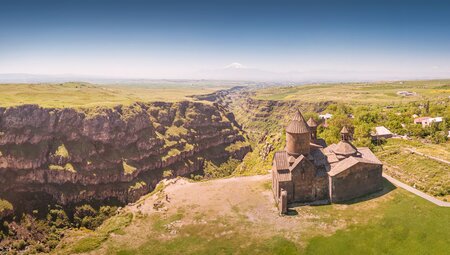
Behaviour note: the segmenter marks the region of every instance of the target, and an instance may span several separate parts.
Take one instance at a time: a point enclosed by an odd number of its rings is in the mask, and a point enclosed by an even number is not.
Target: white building
[[[323,115],[319,115],[319,118],[321,119],[328,120],[326,119],[331,119],[333,115],[329,113],[327,113]]]
[[[429,117],[418,117],[420,118],[416,118],[414,121],[415,124],[422,124],[423,128],[424,127],[430,126],[433,123],[441,123],[443,121],[443,117],[433,117],[435,118]]]
[[[398,90],[397,95],[404,96],[414,96],[418,93],[415,92],[405,91],[399,91]]]

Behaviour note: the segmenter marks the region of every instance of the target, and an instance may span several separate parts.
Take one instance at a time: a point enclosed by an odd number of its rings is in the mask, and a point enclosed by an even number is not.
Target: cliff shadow
[[[12,204],[13,208],[12,216],[15,216],[18,220],[25,214],[29,214],[38,219],[45,219],[50,211],[53,209],[62,209],[69,216],[70,220],[73,220],[73,214],[77,206],[88,205],[92,206],[94,209],[99,210],[101,206],[114,206],[121,207],[125,205],[125,203],[120,201],[115,198],[101,199],[95,199],[85,200],[64,204],[60,203],[53,198],[52,195],[44,191],[35,190],[33,191],[23,191],[17,192],[17,191],[5,193],[0,193],[0,197],[4,198]]]
[[[385,195],[396,189],[397,187],[390,182],[385,178],[383,176],[383,189],[379,191],[375,192],[371,194],[360,197],[346,201],[340,202],[336,204],[348,204],[348,205],[357,203],[361,202],[366,201],[380,197]]]

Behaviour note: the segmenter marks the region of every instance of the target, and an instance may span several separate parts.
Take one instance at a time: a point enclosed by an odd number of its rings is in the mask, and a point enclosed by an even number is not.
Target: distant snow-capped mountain
[[[249,67],[244,65],[240,63],[235,62],[225,66],[225,67],[217,69],[204,70],[197,73],[195,75],[196,78],[206,79],[225,80],[237,80],[260,81],[270,81],[283,79],[281,75],[277,73]]]
[[[232,63],[226,66],[225,65],[225,69],[247,69],[248,67],[243,65],[240,63],[234,62],[236,63]]]

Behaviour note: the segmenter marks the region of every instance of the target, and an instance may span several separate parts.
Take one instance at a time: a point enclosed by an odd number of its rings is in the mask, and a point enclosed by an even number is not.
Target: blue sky
[[[235,1],[100,1],[45,1],[0,0],[0,73],[69,74],[81,74],[133,78],[198,78],[208,70],[217,70],[235,62],[240,63],[245,67],[277,73],[299,72],[305,74],[327,72],[342,78],[357,73],[363,76],[382,79],[398,74],[407,77],[450,77],[450,4],[443,1]]]

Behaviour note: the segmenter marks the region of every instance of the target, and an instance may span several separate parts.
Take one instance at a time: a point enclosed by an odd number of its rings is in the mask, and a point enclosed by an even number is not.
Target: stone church
[[[307,122],[298,110],[286,128],[286,146],[284,150],[276,152],[273,159],[272,174],[272,186],[275,199],[279,206],[281,213],[286,213],[288,204],[295,203],[308,203],[316,201],[326,201],[337,203],[359,197],[382,189],[382,164],[367,147],[357,148],[351,143],[351,135],[345,126],[341,132],[341,139],[339,143],[327,146],[324,140],[317,137],[317,124],[311,117]]]

